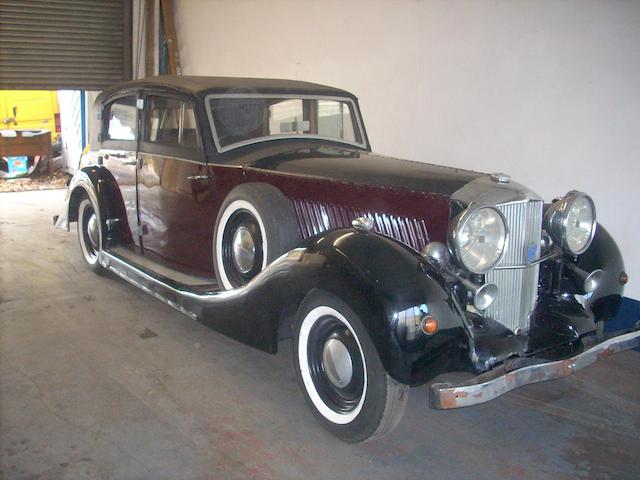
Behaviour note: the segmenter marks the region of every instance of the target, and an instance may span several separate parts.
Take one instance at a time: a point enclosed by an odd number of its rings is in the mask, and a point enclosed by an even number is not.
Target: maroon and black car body
[[[605,355],[639,345],[639,328],[607,336],[602,326],[618,312],[627,278],[617,244],[595,218],[595,207],[589,196],[574,190],[550,204],[508,177],[373,155],[356,98],[346,91],[300,81],[167,76],[129,82],[100,93],[94,106],[102,128],[70,184],[65,205],[55,225],[65,229],[77,221],[80,247],[87,265],[98,273],[109,270],[177,309],[232,338],[274,354],[281,339],[293,337],[296,372],[307,401],[322,424],[345,441],[365,441],[390,431],[401,418],[409,386],[419,386],[451,372],[467,372],[469,380],[454,385],[441,382],[431,384],[430,405],[435,408],[457,408],[487,401],[521,385],[565,376]]]

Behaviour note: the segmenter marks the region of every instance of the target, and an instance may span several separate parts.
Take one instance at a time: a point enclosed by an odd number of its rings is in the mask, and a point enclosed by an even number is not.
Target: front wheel
[[[344,441],[354,443],[365,442],[382,436],[395,428],[404,413],[408,397],[408,387],[393,380],[387,373],[382,365],[372,341],[357,314],[347,305],[336,297],[324,292],[314,292],[305,299],[299,310],[294,340],[294,362],[299,383],[314,414],[326,429]]]
[[[104,272],[104,268],[99,264],[99,256],[102,246],[102,232],[100,222],[99,215],[91,199],[84,197],[80,203],[78,210],[78,218],[77,222],[79,243],[81,252],[87,266],[96,273],[100,274]]]

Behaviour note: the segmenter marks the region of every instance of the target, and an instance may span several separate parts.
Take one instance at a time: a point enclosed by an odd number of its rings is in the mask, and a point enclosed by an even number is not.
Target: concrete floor
[[[7,479],[316,479],[416,479],[420,478],[485,479],[640,478],[640,353],[628,351],[563,380],[526,387],[485,405],[449,412],[428,410],[425,387],[412,390],[408,409],[398,429],[386,438],[367,445],[345,445],[324,432],[309,411],[296,384],[288,341],[277,356],[266,355],[223,337],[116,278],[96,276],[83,267],[74,231],[70,234],[51,228],[51,218],[62,202],[63,190],[0,195],[0,478]]]

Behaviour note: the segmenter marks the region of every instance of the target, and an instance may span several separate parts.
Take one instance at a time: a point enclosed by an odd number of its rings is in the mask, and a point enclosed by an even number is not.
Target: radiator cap
[[[504,184],[508,183],[512,180],[511,179],[510,175],[503,173],[492,173],[490,176],[495,182]]]

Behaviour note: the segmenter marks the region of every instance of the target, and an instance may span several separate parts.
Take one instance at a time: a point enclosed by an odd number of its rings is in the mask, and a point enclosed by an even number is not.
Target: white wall
[[[640,1],[341,1],[213,1],[183,0],[176,3],[177,36],[184,74],[292,78],[338,86],[354,92],[359,98],[374,151],[422,161],[487,171],[504,171],[548,199],[575,188],[592,194],[600,219],[619,241],[631,280],[626,295],[640,299],[640,253],[637,245],[640,234],[640,105]]]

